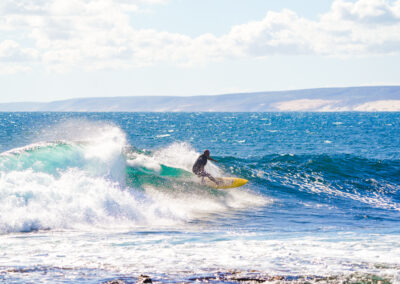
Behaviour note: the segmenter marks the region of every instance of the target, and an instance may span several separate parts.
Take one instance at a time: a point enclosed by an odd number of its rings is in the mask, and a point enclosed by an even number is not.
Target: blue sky
[[[48,101],[81,97],[160,95],[177,95],[181,96],[296,89],[323,87],[371,85],[400,85],[400,1],[370,0],[308,0],[304,1],[292,0],[272,1],[268,0],[97,0],[5,0],[0,2],[0,102],[23,101]]]

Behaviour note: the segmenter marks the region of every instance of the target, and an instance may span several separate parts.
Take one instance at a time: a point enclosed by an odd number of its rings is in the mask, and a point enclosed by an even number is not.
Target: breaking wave
[[[48,139],[58,139],[54,142],[41,142],[8,151],[0,154],[0,233],[27,232],[34,230],[52,229],[113,228],[127,229],[138,226],[154,227],[159,226],[184,225],[193,220],[206,217],[212,214],[263,205],[269,200],[248,190],[217,191],[206,188],[198,184],[190,172],[191,166],[198,155],[187,143],[175,143],[152,152],[145,152],[138,150],[127,144],[125,134],[119,127],[109,124],[93,123],[85,121],[63,123],[45,135]],[[214,165],[208,165],[211,172],[220,176],[224,172]]]

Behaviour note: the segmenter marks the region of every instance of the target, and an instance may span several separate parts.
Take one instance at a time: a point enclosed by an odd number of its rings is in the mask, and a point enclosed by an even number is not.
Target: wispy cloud
[[[390,3],[383,0],[360,0],[353,2],[338,0],[334,1],[329,11],[315,20],[306,19],[287,9],[279,12],[268,12],[263,19],[232,27],[229,33],[219,37],[209,33],[193,38],[186,35],[152,30],[137,30],[132,25],[132,17],[146,5],[167,3],[163,0],[139,0],[135,1],[119,0],[45,0],[3,0],[0,5],[0,34],[5,35],[0,43],[0,69],[5,73],[9,72],[3,70],[26,70],[30,64],[41,64],[48,68],[61,71],[78,66],[88,70],[108,68],[125,68],[155,64],[162,62],[185,66],[194,65],[231,58],[262,58],[278,54],[307,54],[323,56],[362,56],[400,54],[400,0]]]

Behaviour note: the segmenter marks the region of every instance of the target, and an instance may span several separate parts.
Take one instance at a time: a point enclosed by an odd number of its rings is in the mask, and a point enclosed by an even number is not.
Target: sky
[[[168,95],[184,96],[313,88],[379,85],[400,85],[400,0],[158,0],[0,0],[0,102],[49,101],[85,97]]]

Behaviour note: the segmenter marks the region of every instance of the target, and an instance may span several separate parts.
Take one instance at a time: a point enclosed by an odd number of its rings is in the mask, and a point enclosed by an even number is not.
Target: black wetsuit
[[[204,170],[204,168],[207,163],[208,159],[213,160],[212,158],[208,157],[204,154],[201,154],[194,164],[192,170],[197,176],[202,177],[207,177],[211,180],[216,183],[218,183],[217,180]]]

